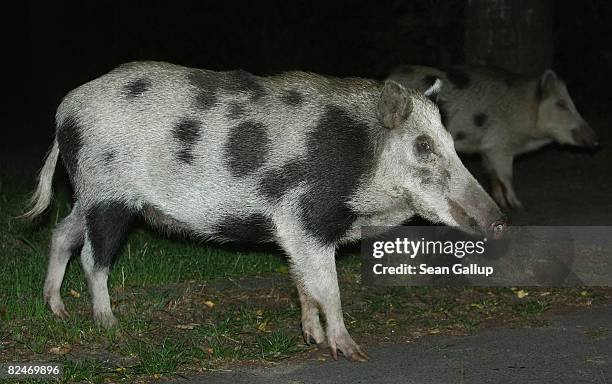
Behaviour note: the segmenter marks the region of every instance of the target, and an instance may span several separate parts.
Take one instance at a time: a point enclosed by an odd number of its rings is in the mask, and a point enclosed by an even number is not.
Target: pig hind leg
[[[94,321],[105,328],[110,328],[118,323],[112,312],[107,282],[110,269],[113,262],[125,242],[134,215],[121,203],[101,203],[90,209],[85,213],[86,223],[85,240],[81,255],[81,262],[87,280],[92,302],[92,309]]]
[[[50,307],[53,313],[60,318],[68,318],[68,313],[65,309],[64,304],[61,298],[60,291],[66,268],[73,252],[83,244],[85,224],[78,201],[77,200],[70,214],[60,223],[56,227],[53,231],[49,258],[43,293],[45,301]]]

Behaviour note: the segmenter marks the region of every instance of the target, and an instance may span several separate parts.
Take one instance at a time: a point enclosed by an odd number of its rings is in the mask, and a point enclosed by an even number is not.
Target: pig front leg
[[[491,177],[492,193],[493,197],[500,207],[506,210],[514,208],[522,208],[522,204],[517,197],[512,185],[513,161],[514,156],[509,154],[488,152],[483,155],[484,164]]]
[[[318,305],[305,291],[301,284],[297,283],[297,288],[301,305],[301,321],[303,336],[306,344],[314,343],[318,345],[323,344],[325,340],[325,333],[321,325]]]
[[[346,358],[352,361],[367,361],[367,356],[353,340],[345,327],[335,264],[335,247],[325,247],[328,249],[311,250],[303,249],[298,255],[290,251],[290,256],[297,283],[302,285],[304,294],[320,307],[325,317],[327,341],[333,358],[337,361],[339,349]],[[307,331],[312,332],[311,326],[317,327],[311,304],[306,307],[306,314],[302,314],[306,319]]]
[[[302,318],[305,322],[305,334],[312,335],[317,343],[321,327],[318,323],[318,314],[313,310],[313,306],[320,308],[326,320],[326,331],[327,341],[333,358],[337,361],[339,349],[347,359],[354,361],[366,361],[368,357],[353,340],[347,330],[344,323],[335,263],[335,247],[331,245],[323,246],[298,229],[297,225],[288,224],[285,220],[285,224],[277,224],[277,237],[280,244],[289,256],[292,274],[298,287],[306,300],[302,302]]]

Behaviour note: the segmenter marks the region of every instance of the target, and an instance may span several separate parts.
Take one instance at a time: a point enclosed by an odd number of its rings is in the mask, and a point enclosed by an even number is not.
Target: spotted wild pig
[[[292,72],[270,77],[257,77],[242,71],[216,72],[154,62],[129,63],[68,93],[56,113],[56,139],[41,171],[28,218],[41,214],[50,205],[52,177],[60,154],[76,193],[72,212],[54,229],[43,295],[56,316],[68,316],[59,291],[71,252],[80,249],[80,257],[91,294],[94,320],[107,328],[117,323],[111,309],[107,281],[108,273],[123,244],[134,219],[142,216],[153,226],[210,240],[276,241],[288,255],[302,306],[302,328],[306,341],[327,342],[335,359],[339,350],[350,360],[366,360],[366,356],[348,333],[344,323],[334,257],[337,244],[359,239],[361,225],[395,225],[416,214],[470,231],[503,231],[506,223],[498,207],[465,168],[455,152],[451,136],[442,126],[437,106],[428,98],[434,98],[442,84],[438,80],[424,92],[411,91],[393,81],[381,82],[355,78],[340,79],[299,72]],[[319,310],[326,320],[326,331],[322,328]]]
[[[446,71],[423,66],[401,66],[389,77],[409,88],[419,89],[429,87],[438,78],[443,79],[447,85],[440,93],[439,105],[444,124],[452,134],[457,152],[480,154],[491,177],[493,198],[504,208],[519,208],[521,204],[515,193],[512,183],[512,168],[514,156],[532,151],[554,141],[564,144],[593,148],[598,145],[595,133],[576,108],[563,81],[551,70],[546,70],[540,77],[532,78],[509,73],[495,68],[471,66],[453,68]]]

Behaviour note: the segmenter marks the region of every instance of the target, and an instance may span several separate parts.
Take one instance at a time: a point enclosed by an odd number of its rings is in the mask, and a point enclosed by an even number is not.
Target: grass
[[[33,361],[54,361],[64,365],[63,382],[94,382],[147,380],[151,378],[193,374],[210,369],[243,362],[271,362],[308,355],[311,350],[303,345],[299,324],[300,312],[298,299],[289,277],[284,257],[271,249],[252,248],[240,249],[163,238],[146,229],[138,228],[131,235],[110,276],[112,306],[121,324],[114,330],[101,329],[92,323],[87,288],[76,259],[70,263],[61,293],[71,317],[66,322],[54,318],[42,301],[42,287],[51,227],[70,211],[69,194],[60,192],[48,218],[37,226],[13,219],[22,209],[28,189],[17,182],[4,183],[0,196],[0,251],[2,259],[0,294],[0,362]],[[442,333],[465,334],[484,327],[508,324],[541,324],[544,313],[566,307],[587,306],[604,299],[608,293],[581,289],[529,289],[529,296],[518,298],[516,288],[482,288],[408,287],[381,288],[365,287],[360,284],[360,262],[357,254],[339,256],[338,265],[346,324],[353,337],[365,345]]]

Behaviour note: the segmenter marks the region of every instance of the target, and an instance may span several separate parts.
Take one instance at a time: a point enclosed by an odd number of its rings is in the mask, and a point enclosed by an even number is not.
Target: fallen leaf
[[[581,294],[581,296],[588,296],[589,294],[589,292],[587,291],[583,291],[579,294]]]
[[[263,322],[259,324],[257,328],[258,330],[263,332],[264,331],[265,331],[267,326],[267,322]]]
[[[209,308],[213,308],[215,305],[215,303],[209,300],[208,300],[203,303],[203,304]]]
[[[192,330],[196,327],[200,325],[201,324],[195,323],[191,323],[187,324],[182,324],[176,325],[176,328],[183,330]]]
[[[80,296],[81,296],[79,292],[73,289],[70,289],[68,293],[69,293],[69,295],[76,298],[80,298]]]
[[[124,367],[119,367],[114,370],[119,373],[123,373],[126,372],[126,368]]]
[[[60,355],[64,355],[71,351],[71,348],[66,346],[61,346],[63,347],[54,347],[50,348],[48,352],[51,354]]]
[[[515,292],[517,293],[516,294],[519,299],[525,298],[525,297],[529,295],[529,293],[523,290],[519,290]]]

